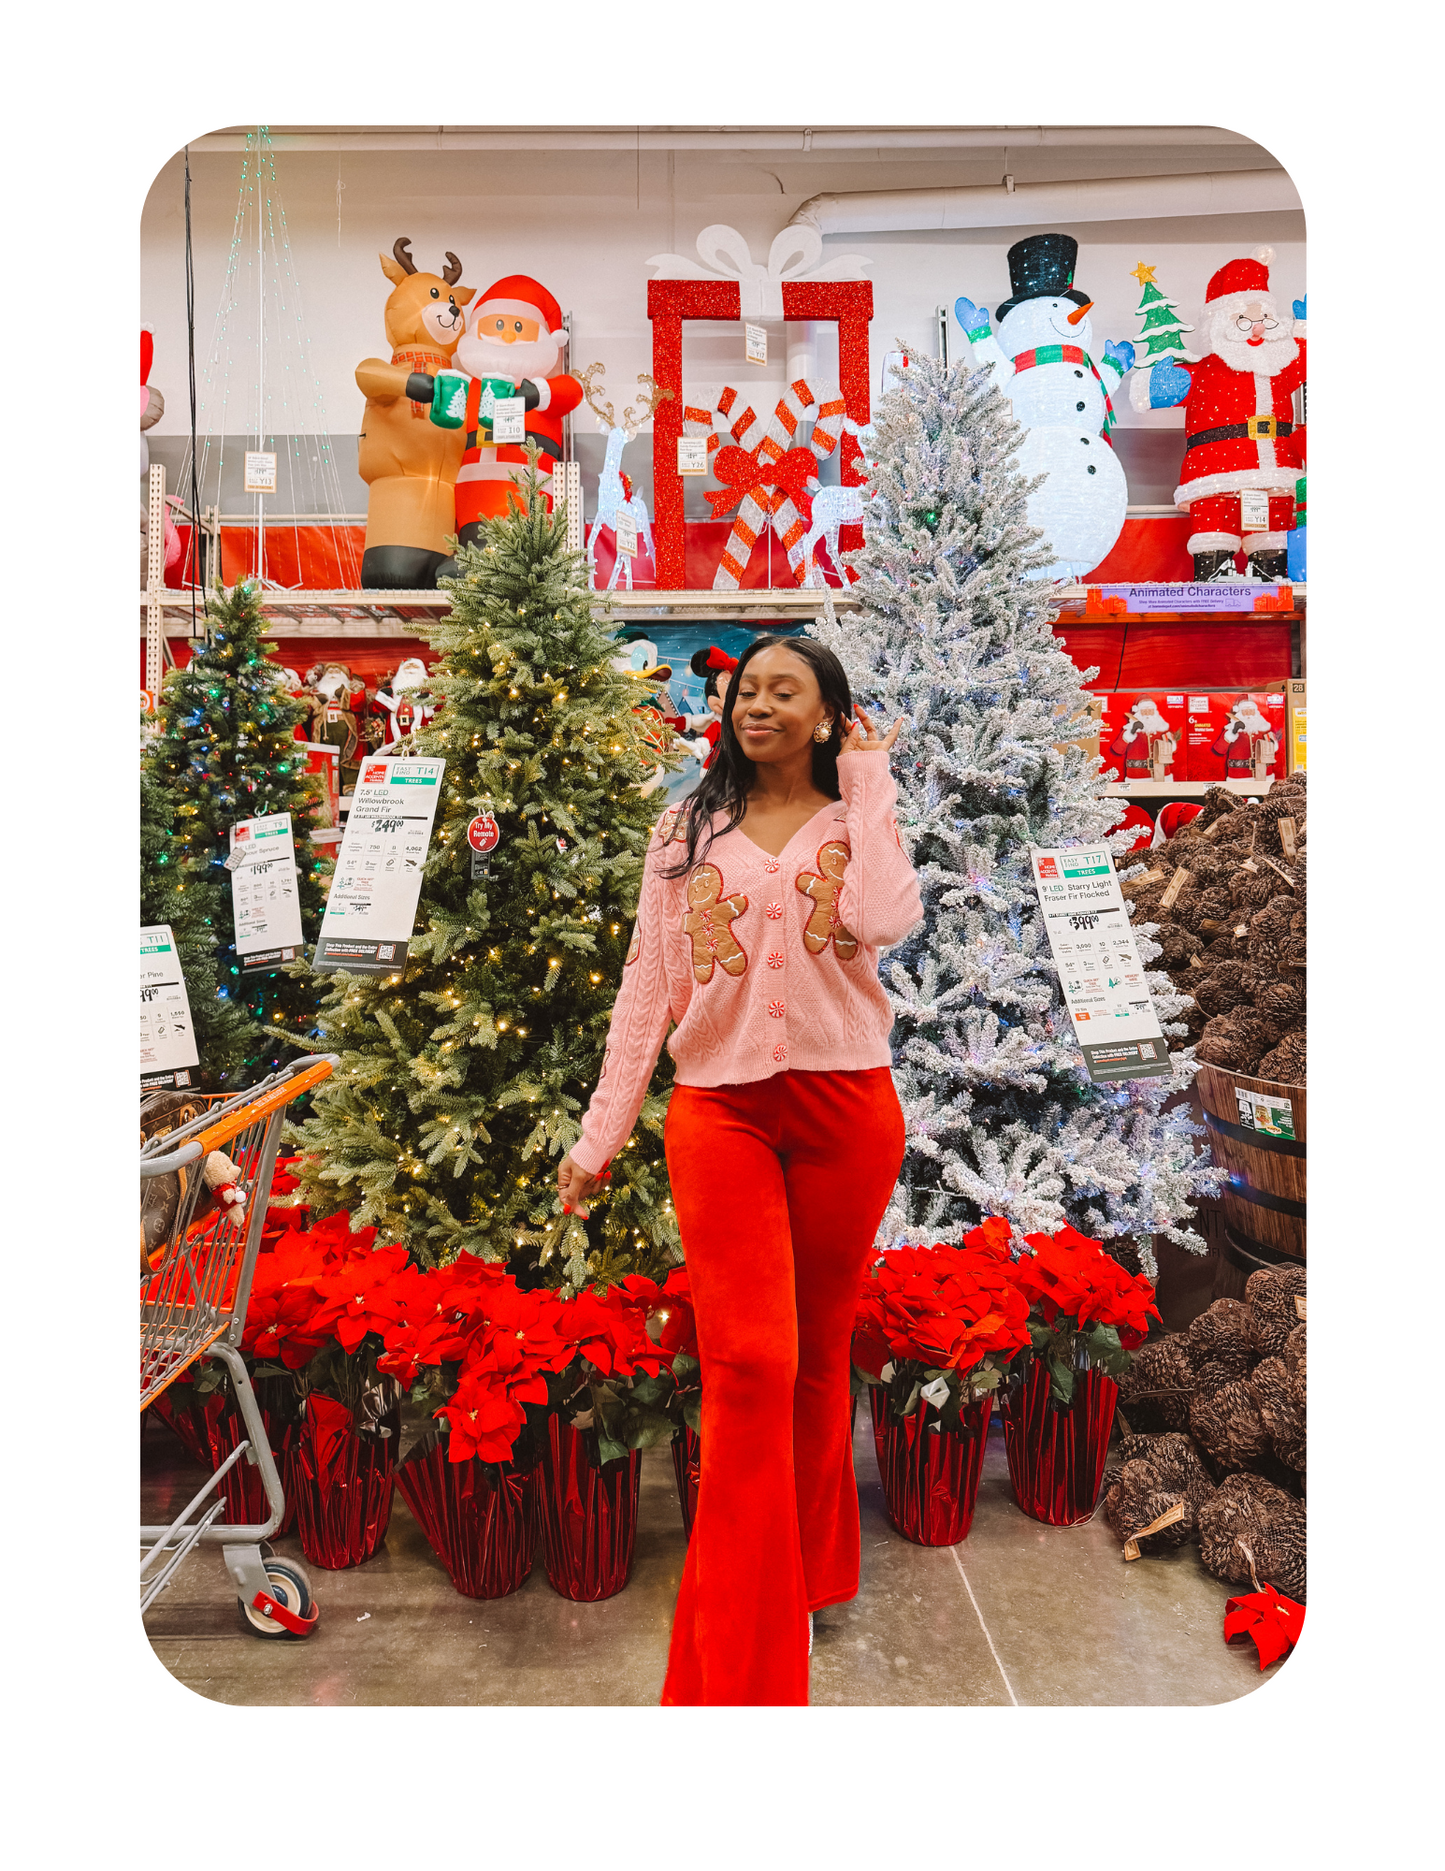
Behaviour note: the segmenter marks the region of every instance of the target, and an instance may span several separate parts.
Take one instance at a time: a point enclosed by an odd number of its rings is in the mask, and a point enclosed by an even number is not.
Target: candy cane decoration
[[[770,525],[784,548],[795,583],[804,584],[808,575],[807,539],[814,495],[820,490],[817,463],[838,447],[845,421],[845,406],[841,396],[820,404],[804,379],[789,384],[766,427],[750,405],[743,405],[734,387],[724,387],[713,412],[689,405],[683,411],[685,433],[707,432],[709,462],[724,486],[706,496],[718,516],[736,505],[737,512],[712,588],[737,590],[754,546]],[[796,446],[797,430],[809,410],[817,411],[810,446]]]

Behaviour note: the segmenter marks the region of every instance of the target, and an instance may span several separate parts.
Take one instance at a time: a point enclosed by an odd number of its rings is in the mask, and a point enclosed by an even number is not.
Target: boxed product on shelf
[[[1159,691],[1109,691],[1098,698],[1103,704],[1100,734],[1100,749],[1104,762],[1100,780],[1170,782],[1185,778],[1182,756],[1185,736],[1185,694]]]
[[[1304,678],[1291,678],[1284,685],[1286,717],[1286,737],[1288,772],[1306,771],[1306,682]]]
[[[1285,697],[1283,691],[1236,691],[1189,693],[1181,776],[1191,781],[1258,780],[1285,777]]]
[[[1078,746],[1087,757],[1097,756],[1100,751],[1100,726],[1103,710],[1103,698],[1096,694],[1089,694],[1085,696],[1086,712],[1074,715],[1066,725],[1089,729],[1087,731],[1055,744],[1061,753],[1066,745]],[[1062,715],[1065,711],[1066,704],[1060,704],[1055,713]]]

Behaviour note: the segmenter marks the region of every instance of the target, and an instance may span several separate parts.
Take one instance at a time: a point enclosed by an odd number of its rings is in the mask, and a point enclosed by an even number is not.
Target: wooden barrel
[[[1202,1117],[1215,1162],[1228,1172],[1221,1191],[1226,1232],[1236,1253],[1246,1264],[1304,1263],[1306,1255],[1306,1091],[1303,1085],[1282,1084],[1203,1064],[1194,1082],[1200,1098]]]

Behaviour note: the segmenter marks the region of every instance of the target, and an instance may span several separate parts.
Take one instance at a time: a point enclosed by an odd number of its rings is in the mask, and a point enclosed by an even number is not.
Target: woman
[[[678,1069],[665,1132],[667,1158],[695,1311],[703,1393],[698,1508],[675,1613],[663,1704],[806,1704],[812,1610],[857,1595],[860,1527],[851,1453],[848,1365],[855,1305],[869,1252],[902,1163],[903,1121],[889,1070],[891,1011],[877,976],[878,949],[901,940],[922,916],[917,880],[898,840],[888,756],[901,723],[880,736],[852,698],[839,660],[810,638],[753,642],[730,675],[717,757],[693,796],[662,816],[649,845],[638,913],[597,1089],[557,1180],[564,1207],[585,1216],[613,1155],[631,1134],[665,1032]]]

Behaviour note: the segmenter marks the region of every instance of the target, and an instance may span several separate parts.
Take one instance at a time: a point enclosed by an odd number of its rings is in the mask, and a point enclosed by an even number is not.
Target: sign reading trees
[[[442,759],[363,761],[329,895],[313,965],[318,972],[345,970],[365,974],[399,974],[405,963],[422,882],[422,871],[436,815],[445,763]]]
[[[1031,848],[1031,861],[1046,930],[1064,996],[1091,1080],[1097,1083],[1172,1074],[1172,1068],[1109,850],[1088,846],[1068,849]]]
[[[303,940],[291,815],[286,812],[240,821],[231,830],[227,867],[231,874],[236,951],[244,973],[272,970],[296,958]]]

